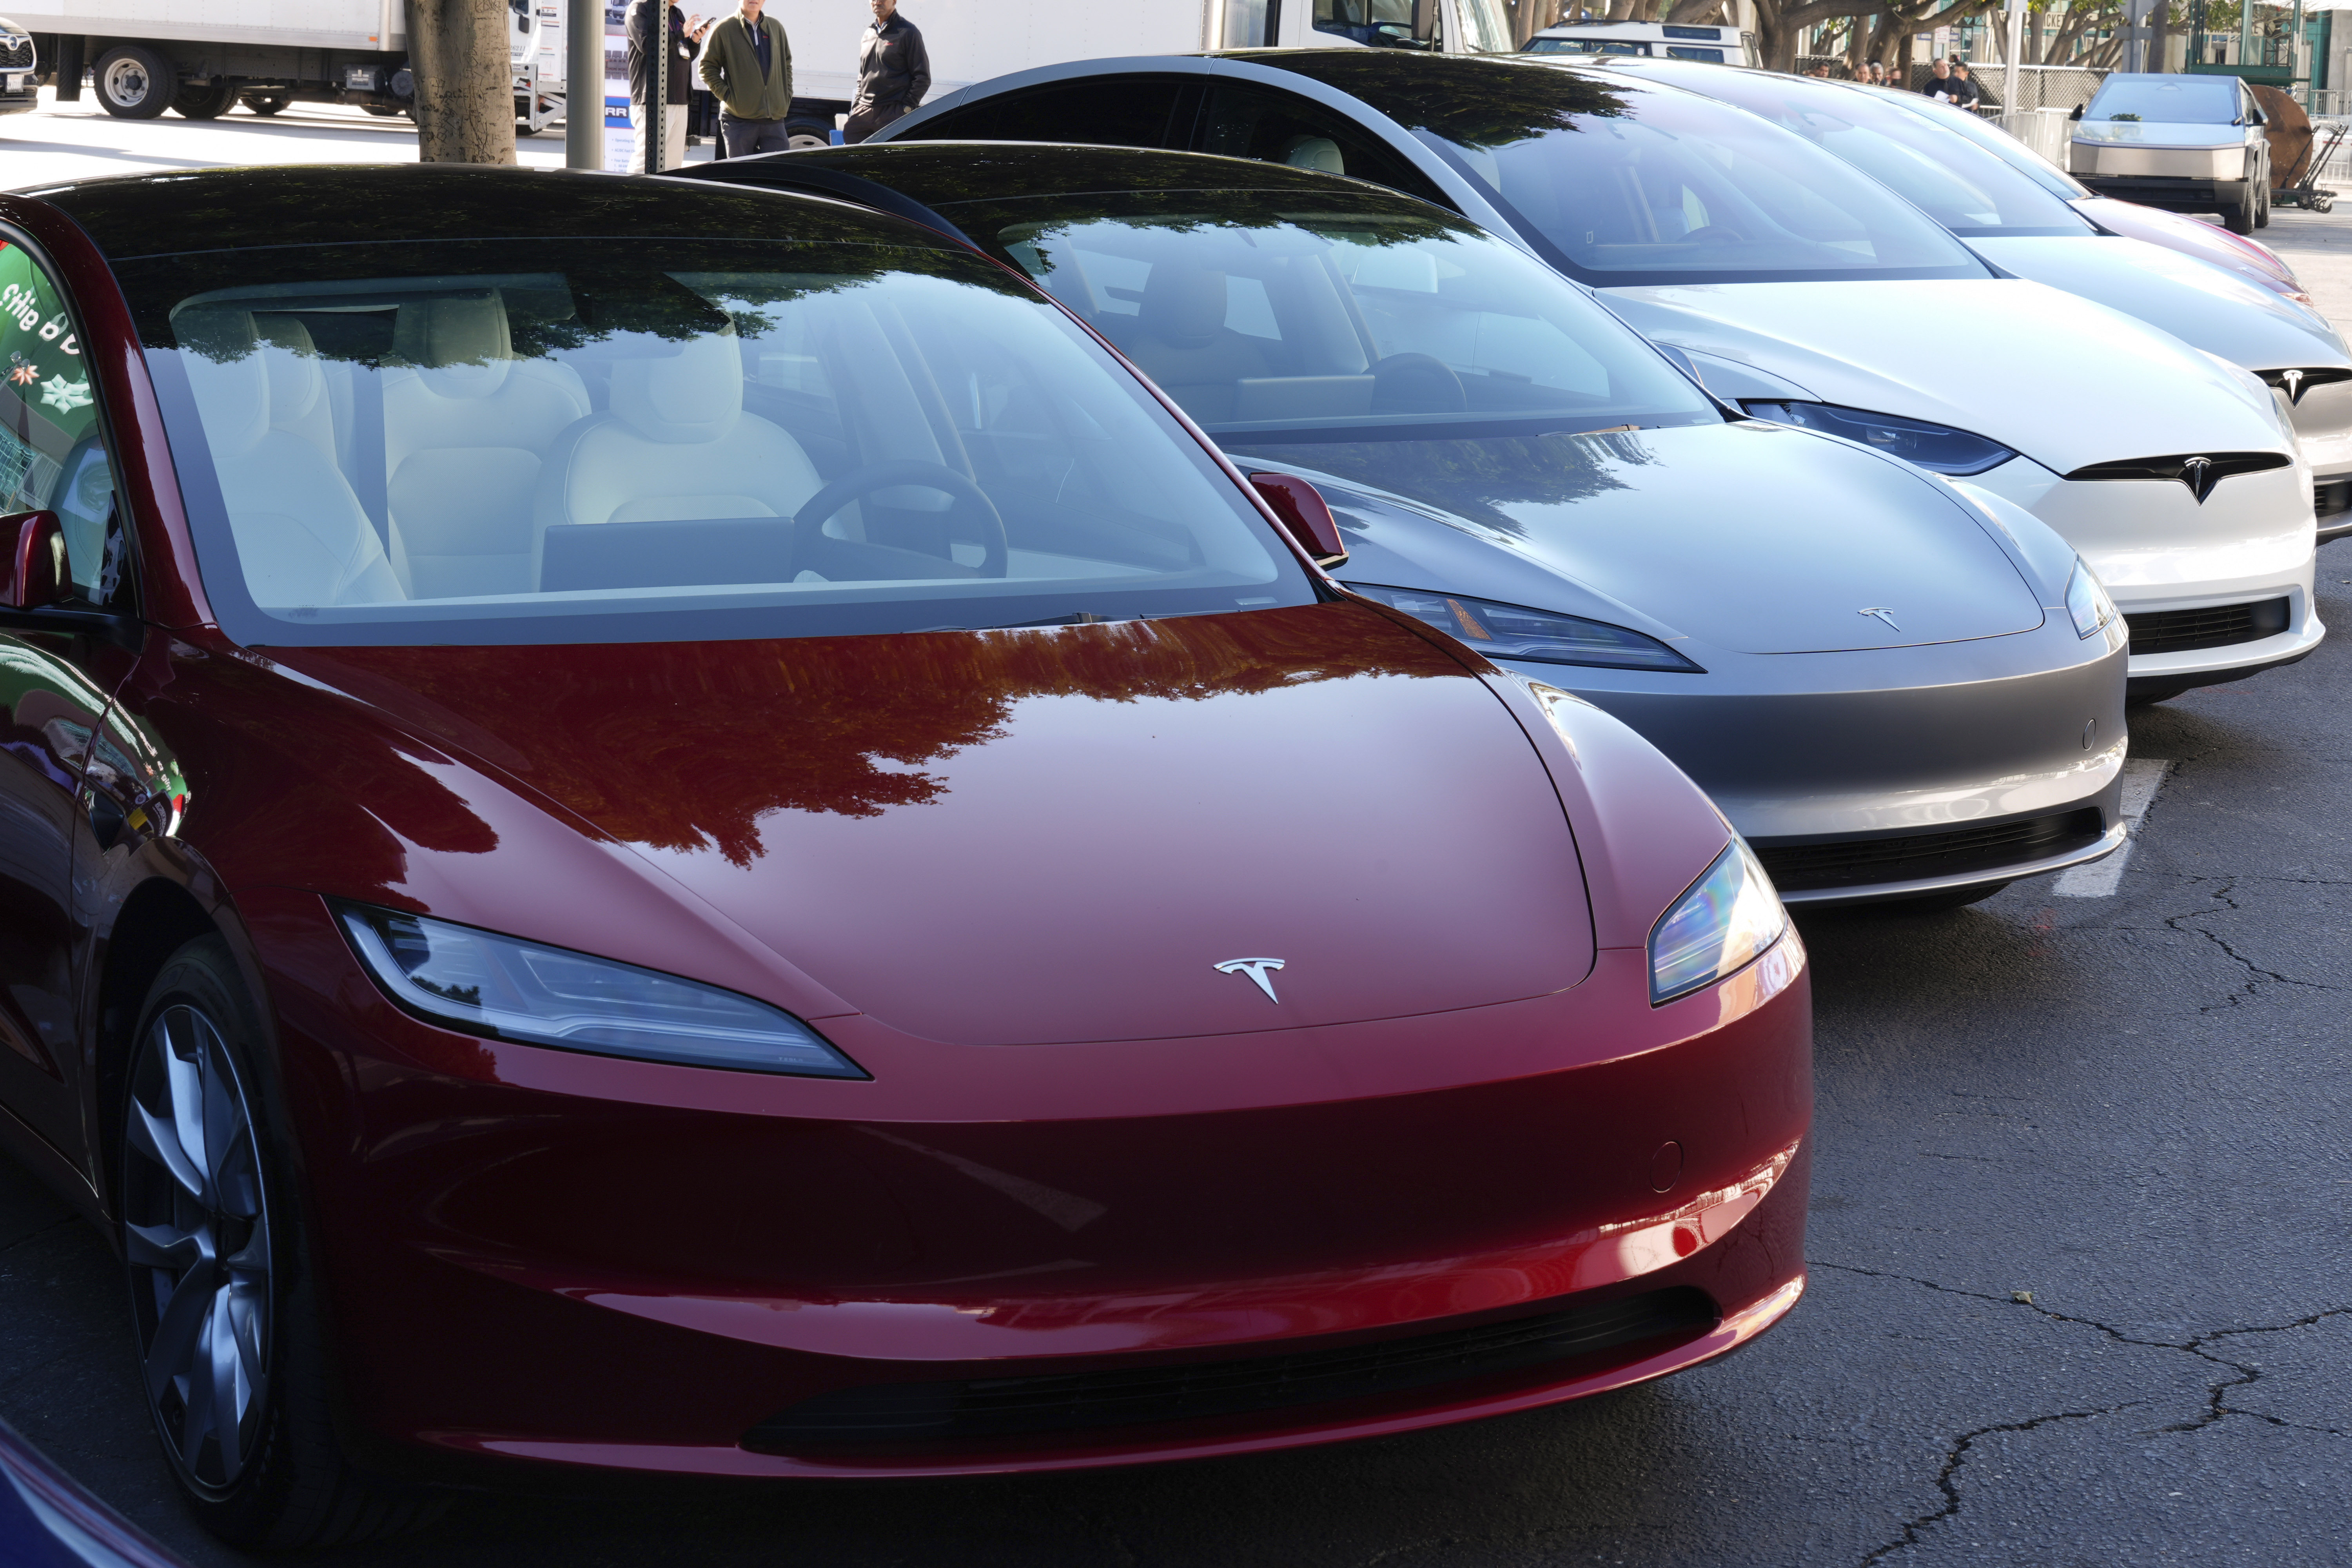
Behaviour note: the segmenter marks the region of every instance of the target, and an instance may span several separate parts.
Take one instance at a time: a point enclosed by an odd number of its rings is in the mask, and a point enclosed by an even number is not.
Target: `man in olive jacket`
[[[792,96],[791,50],[782,22],[762,16],[763,0],[739,0],[739,9],[712,29],[699,65],[703,82],[722,102],[721,129],[729,158],[789,150],[787,121]]]

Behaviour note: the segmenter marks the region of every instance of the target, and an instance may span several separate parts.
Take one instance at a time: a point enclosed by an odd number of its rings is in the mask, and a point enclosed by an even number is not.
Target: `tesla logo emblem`
[[[2291,369],[2281,373],[2281,380],[2288,395],[2291,405],[2298,405],[2301,393],[2301,384],[2305,378],[2305,373],[2298,369]]]
[[[2213,465],[2209,458],[2199,456],[2183,460],[2179,479],[2200,505],[2218,483],[2220,477],[2213,472]]]
[[[1899,633],[1901,629],[1894,618],[1894,613],[1891,608],[1883,606],[1863,608],[1858,613],[1864,616],[1880,620],[1890,628]]]
[[[1255,957],[1219,962],[1213,966],[1218,971],[1226,973],[1244,973],[1263,992],[1270,1002],[1279,1003],[1267,972],[1282,970],[1286,962],[1277,958]]]

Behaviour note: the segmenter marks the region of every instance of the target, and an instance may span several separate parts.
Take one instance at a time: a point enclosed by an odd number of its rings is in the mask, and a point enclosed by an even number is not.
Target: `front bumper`
[[[2225,179],[2147,175],[2106,175],[2078,174],[2074,177],[2100,195],[2173,211],[2201,212],[2244,207],[2251,199],[2259,199],[2252,181],[2245,178]]]
[[[477,1040],[419,1025],[379,998],[310,895],[260,889],[241,899],[276,1004],[282,1079],[305,1157],[313,1229],[352,1419],[375,1465],[431,1476],[436,1456],[753,1477],[883,1476],[1076,1468],[1287,1447],[1427,1426],[1568,1399],[1668,1373],[1737,1348],[1786,1312],[1801,1292],[1811,1048],[1810,997],[1797,936],[1717,988],[1653,1009],[1640,952],[1605,949],[1584,983],[1557,995],[1430,1017],[1216,1038],[1029,1047],[948,1047],[851,1016],[819,1026],[877,1076],[862,1084],[706,1071]],[[812,1401],[1058,1375],[1103,1378],[1382,1343],[1679,1290],[1704,1293],[1706,1321],[1588,1354],[1319,1403],[971,1440],[778,1445]],[[938,1107],[940,1078],[980,1086],[956,1115]],[[1653,1177],[1667,1142],[1682,1149],[1681,1174],[1661,1194]]]
[[[2036,631],[1969,642],[1832,654],[1744,656],[1695,649],[1708,675],[1685,677],[1520,662],[1520,674],[1570,689],[1635,728],[1704,788],[1741,834],[1760,849],[1787,902],[1843,902],[1912,896],[2035,875],[2105,853],[2070,827],[2061,849],[2048,834],[2017,834],[1988,846],[1985,830],[2006,824],[2093,813],[2092,840],[2111,827],[2126,748],[2124,654],[2120,626],[2087,640],[2077,637],[2059,608]],[[1965,839],[1967,875],[1954,873],[1954,851],[1923,845],[1917,854],[1880,853],[1899,839]],[[1856,874],[1871,864],[1889,874]]]
[[[2223,479],[2200,504],[2183,485],[2168,479],[2070,480],[2021,457],[1969,480],[2028,508],[2062,535],[2095,570],[2126,620],[2182,611],[2286,600],[2286,625],[2274,632],[2251,625],[2246,640],[2188,651],[2131,654],[2127,671],[2133,682],[2170,683],[2193,676],[2247,674],[2304,658],[2326,633],[2314,605],[2315,531],[2311,510],[2313,475],[2305,464]]]

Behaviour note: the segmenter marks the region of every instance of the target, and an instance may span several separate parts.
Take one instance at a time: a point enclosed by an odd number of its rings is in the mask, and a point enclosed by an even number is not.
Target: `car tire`
[[[2254,224],[2257,228],[2270,226],[2272,216],[2273,198],[2268,177],[2268,172],[2265,168]]]
[[[292,100],[290,95],[266,93],[246,95],[241,100],[246,108],[255,115],[262,117],[275,116],[289,106]]]
[[[446,1507],[440,1497],[375,1484],[350,1466],[334,1432],[331,1377],[301,1207],[276,1110],[257,1069],[264,1031],[225,941],[212,935],[186,943],[168,960],[149,993],[131,1048],[121,1101],[120,1238],[131,1289],[138,1371],[169,1470],[199,1521],[222,1541],[250,1551],[325,1547],[382,1537],[425,1522]]]
[[[184,85],[174,96],[171,106],[173,110],[184,118],[201,121],[215,119],[227,110],[237,100],[236,89],[231,84],[199,84]]]
[[[1927,915],[1947,912],[1985,900],[2004,889],[2010,884],[2004,881],[1958,889],[1906,899],[1887,900],[1874,907],[1881,910],[1900,915]]]
[[[2235,206],[2222,206],[2218,209],[2224,227],[2231,233],[2241,235],[2251,235],[2255,226],[2253,219],[2253,198],[2250,195],[2246,201]]]
[[[160,117],[172,104],[178,92],[177,72],[170,61],[158,52],[141,45],[121,45],[105,51],[95,63],[92,73],[100,105],[110,116],[132,120],[149,120]]]

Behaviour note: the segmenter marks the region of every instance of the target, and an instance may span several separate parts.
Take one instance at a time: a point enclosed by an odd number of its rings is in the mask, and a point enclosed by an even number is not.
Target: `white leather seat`
[[[566,364],[515,357],[503,300],[493,290],[481,297],[434,299],[402,304],[395,326],[394,353],[407,363],[383,373],[386,489],[395,565],[415,598],[531,593],[535,588],[533,500],[543,461],[560,435],[592,411],[578,374]]]
[[[226,342],[236,357],[217,358],[193,345],[183,353],[249,592],[257,604],[270,609],[398,601],[405,597],[372,524],[342,474],[306,431],[323,397],[323,384],[314,354],[258,339],[250,312],[223,312],[204,324],[211,331],[183,334],[183,342]],[[273,403],[282,403],[292,429],[274,423]]]
[[[822,485],[818,472],[798,443],[782,428],[741,408],[743,378],[739,342],[732,331],[697,337],[668,355],[620,360],[614,364],[608,411],[575,424],[554,443],[540,476],[536,500],[530,581],[537,584],[546,528],[554,525],[782,517],[794,515]]]

